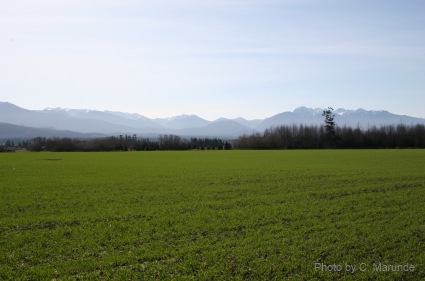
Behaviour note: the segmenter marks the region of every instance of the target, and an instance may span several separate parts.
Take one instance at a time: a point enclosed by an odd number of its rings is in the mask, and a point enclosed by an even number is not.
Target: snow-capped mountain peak
[[[305,116],[311,116],[313,113],[314,112],[313,109],[305,107],[306,106],[302,106],[297,108],[292,112],[295,114]]]
[[[166,119],[170,121],[175,120],[180,120],[192,117],[199,117],[195,115],[189,115],[183,114],[181,115],[174,116],[167,118]]]

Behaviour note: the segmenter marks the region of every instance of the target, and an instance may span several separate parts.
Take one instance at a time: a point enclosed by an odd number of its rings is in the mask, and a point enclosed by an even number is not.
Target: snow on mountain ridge
[[[195,115],[191,115],[181,114],[183,115],[178,115],[167,118],[166,119],[170,121],[175,120],[180,120],[192,117],[199,117]]]
[[[133,120],[153,121],[161,125],[166,126],[170,124],[169,126],[179,128],[186,125],[182,124],[187,122],[187,126],[199,126],[207,124],[210,122],[216,122],[222,120],[233,120],[246,126],[255,126],[252,124],[259,124],[263,119],[248,120],[241,117],[232,119],[221,117],[212,121],[206,120],[196,115],[182,114],[164,118],[149,118],[137,113],[128,113],[116,111],[100,111],[89,109],[74,109],[58,107],[54,108],[48,107],[41,111],[48,113],[60,113],[72,117],[77,117],[82,114],[93,112],[102,112],[111,114]],[[332,112],[337,116],[343,116],[348,117],[349,115],[354,116],[371,116],[382,116],[384,114],[392,114],[385,110],[367,110],[360,108],[354,110],[339,108]],[[292,113],[305,118],[310,118],[320,116],[326,108],[309,108],[305,106],[299,106],[292,111],[286,111],[281,113]],[[175,122],[179,122],[181,125],[170,125]]]
[[[298,114],[296,115],[311,116],[313,113],[313,109],[305,107],[306,106],[303,106],[299,107],[295,109],[294,109],[293,113]]]

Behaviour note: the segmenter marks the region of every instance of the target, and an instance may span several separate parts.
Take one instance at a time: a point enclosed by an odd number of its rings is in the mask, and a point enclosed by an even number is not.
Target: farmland
[[[1,196],[0,223],[0,280],[46,279],[77,280],[169,279],[200,280],[389,280],[417,280],[425,278],[425,150],[282,150],[278,151],[178,151],[86,153],[0,153],[0,180]],[[385,271],[385,265],[413,265],[414,270]],[[346,265],[356,266],[352,272],[346,272]]]

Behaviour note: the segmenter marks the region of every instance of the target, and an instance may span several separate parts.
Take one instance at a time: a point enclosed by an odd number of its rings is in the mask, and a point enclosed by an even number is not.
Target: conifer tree
[[[325,127],[326,140],[330,146],[330,147],[334,148],[335,144],[337,138],[335,130],[335,126],[336,126],[334,119],[335,115],[331,112],[334,110],[332,107],[328,107],[328,109],[323,111],[322,116],[326,116],[325,117],[324,123],[325,121],[324,129]]]

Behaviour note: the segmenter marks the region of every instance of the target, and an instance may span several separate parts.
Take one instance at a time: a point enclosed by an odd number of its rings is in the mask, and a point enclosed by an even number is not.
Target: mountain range
[[[194,136],[201,137],[219,137],[225,139],[231,139],[243,134],[250,134],[254,132],[262,132],[266,129],[275,126],[291,124],[322,125],[324,120],[322,113],[324,109],[319,108],[313,109],[302,106],[297,108],[292,112],[283,112],[265,119],[247,120],[241,117],[233,119],[221,118],[213,121],[209,121],[194,115],[181,115],[168,118],[159,118],[151,119],[139,114],[114,111],[102,111],[83,109],[53,108],[47,108],[43,110],[28,110],[7,102],[0,102],[0,139],[11,138],[30,138],[39,136],[50,137],[64,137],[87,138],[125,134],[134,134],[145,137],[156,137],[160,134],[172,134],[190,137]],[[350,110],[340,108],[334,111],[336,124],[340,126],[348,126],[365,128],[372,126],[406,124],[425,124],[425,119],[393,114],[387,111],[381,110],[377,111],[360,109]]]

